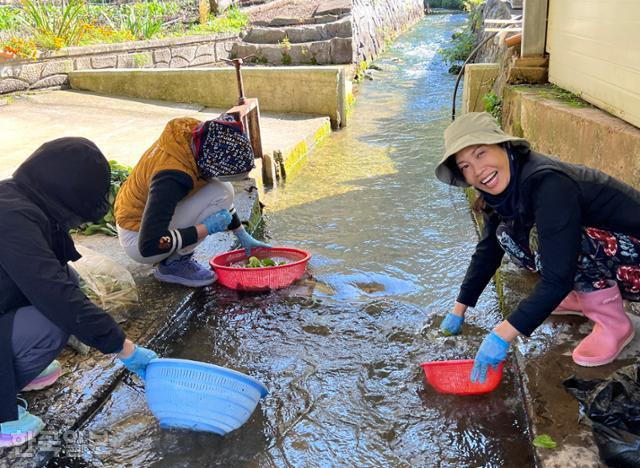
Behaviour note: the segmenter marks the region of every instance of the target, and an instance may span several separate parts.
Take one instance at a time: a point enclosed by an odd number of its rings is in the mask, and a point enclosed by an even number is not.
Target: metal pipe
[[[244,93],[243,81],[241,71],[241,65],[243,64],[243,60],[241,58],[237,58],[232,60],[235,67],[238,87],[239,99],[239,105],[245,104],[246,100]]]

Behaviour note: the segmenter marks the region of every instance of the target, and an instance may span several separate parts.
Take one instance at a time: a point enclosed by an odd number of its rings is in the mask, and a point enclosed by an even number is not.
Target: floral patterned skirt
[[[582,229],[581,236],[581,247],[577,263],[577,270],[574,280],[576,288],[586,292],[605,288],[607,280],[616,280],[622,295],[625,299],[636,302],[640,301],[640,241],[633,236],[587,227]],[[535,272],[541,271],[541,264],[537,246],[537,231],[534,225],[528,235],[518,234],[508,223],[501,223],[496,233],[498,241],[509,257],[519,266]]]

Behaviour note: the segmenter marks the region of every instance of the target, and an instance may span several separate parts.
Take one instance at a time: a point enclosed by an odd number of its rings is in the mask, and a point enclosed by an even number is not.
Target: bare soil
[[[251,23],[258,21],[270,21],[276,18],[310,18],[322,0],[290,0],[283,4],[278,0],[270,2],[274,5],[265,4],[258,9],[249,13],[249,18]]]

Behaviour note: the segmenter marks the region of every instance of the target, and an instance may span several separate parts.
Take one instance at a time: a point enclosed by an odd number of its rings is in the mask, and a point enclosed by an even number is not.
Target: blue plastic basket
[[[261,398],[267,395],[268,389],[256,379],[236,371],[211,364],[182,359],[160,358],[150,362],[146,371],[146,391],[148,406],[163,428],[176,428],[210,432],[224,435],[242,426],[250,417]]]

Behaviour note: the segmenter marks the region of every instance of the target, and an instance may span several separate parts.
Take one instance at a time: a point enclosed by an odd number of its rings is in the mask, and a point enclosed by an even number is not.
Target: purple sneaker
[[[56,360],[54,360],[39,375],[22,389],[22,391],[30,391],[43,389],[55,383],[62,373],[61,367],[60,363]]]
[[[25,407],[18,405],[18,418],[17,420],[0,423],[0,448],[18,446],[23,444],[35,438],[41,432],[45,425],[42,419],[30,413],[26,410],[26,402],[24,402]]]
[[[216,276],[214,272],[209,269],[202,266],[197,261],[193,260],[192,255],[186,255],[168,262],[166,260],[159,263],[154,274],[156,279],[163,282],[173,283],[191,287],[199,287],[209,285],[216,281]]]

